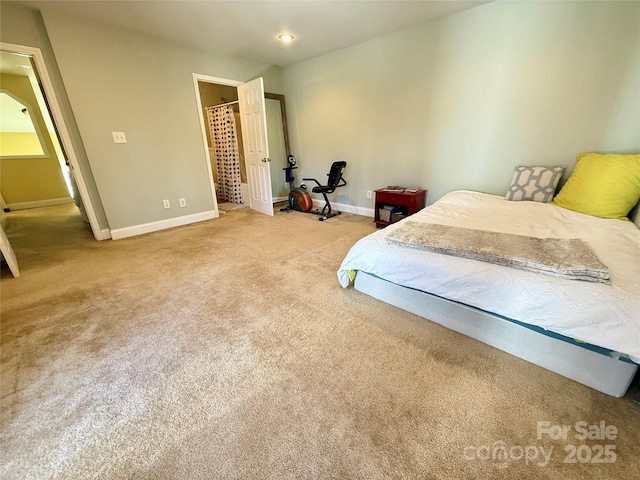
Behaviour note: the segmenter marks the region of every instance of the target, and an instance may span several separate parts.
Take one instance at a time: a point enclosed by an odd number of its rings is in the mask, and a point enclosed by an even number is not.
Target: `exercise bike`
[[[290,211],[292,210],[304,212],[309,212],[313,206],[313,201],[306,189],[306,185],[302,184],[298,187],[295,187],[294,181],[295,181],[292,171],[297,169],[295,156],[291,155],[288,155],[287,160],[288,166],[282,169],[285,171],[285,180],[289,185],[290,191],[288,197],[288,205],[285,207],[280,209],[280,211]]]
[[[341,214],[341,212],[332,210],[327,194],[334,192],[336,188],[347,185],[346,180],[342,177],[342,173],[347,164],[345,161],[341,161],[333,162],[328,177],[327,185],[322,185],[316,178],[303,178],[303,181],[313,181],[318,185],[312,188],[312,193],[321,193],[325,199],[325,204],[321,211],[317,209],[312,212],[313,202],[311,197],[306,189],[306,185],[302,184],[298,187],[294,187],[294,178],[292,172],[296,168],[296,161],[292,154],[287,157],[288,167],[284,167],[287,182],[290,184],[290,192],[288,196],[288,205],[280,211],[287,211],[294,210],[321,216],[318,220],[323,221],[327,219]]]

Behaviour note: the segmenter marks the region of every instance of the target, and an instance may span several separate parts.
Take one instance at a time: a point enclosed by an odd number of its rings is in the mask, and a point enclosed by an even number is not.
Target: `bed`
[[[505,197],[472,191],[462,190],[448,193],[432,205],[411,216],[373,233],[357,242],[346,255],[337,273],[339,281],[344,288],[353,285],[355,289],[476,339],[610,395],[623,396],[633,380],[640,362],[640,231],[634,223],[617,219],[606,219],[580,213],[548,203],[533,201],[509,201]],[[387,238],[407,226],[408,221],[414,224],[433,224],[538,238],[582,239],[607,269],[610,283],[575,280],[390,243]]]

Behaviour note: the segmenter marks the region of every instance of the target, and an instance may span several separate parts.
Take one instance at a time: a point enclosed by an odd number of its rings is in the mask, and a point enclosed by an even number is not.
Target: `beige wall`
[[[429,189],[429,204],[453,189],[471,189],[504,195],[515,164],[574,166],[576,153],[588,151],[621,152],[640,152],[640,2],[495,2],[285,68],[284,73],[292,148],[300,163],[300,176],[324,176],[333,160],[347,160],[345,177],[350,184],[334,193],[336,201],[371,208],[373,200],[366,199],[366,191],[390,184],[418,185]]]
[[[39,135],[35,132],[0,131],[0,157],[9,156],[18,156],[22,157],[35,156],[40,156],[44,155],[44,151]]]
[[[28,77],[8,74],[0,74],[0,82],[2,89],[12,94],[23,103],[28,105],[34,122],[40,131],[46,151],[47,158],[0,158],[0,190],[7,204],[11,204],[65,198],[69,197],[54,146],[47,132],[47,128]]]
[[[102,203],[110,228],[120,228],[209,210],[213,208],[192,77],[196,73],[241,81],[264,76],[266,91],[286,94],[292,149],[301,166],[296,175],[324,178],[332,161],[343,159],[349,163],[345,175],[350,185],[336,192],[336,201],[371,208],[365,192],[387,184],[417,184],[429,189],[429,203],[448,191],[462,187],[503,194],[516,164],[574,165],[575,153],[592,150],[627,152],[640,150],[640,36],[637,19],[640,13],[638,2],[496,2],[283,69],[242,59],[191,49],[155,38],[64,16],[45,8],[43,24],[39,13],[12,5],[2,7],[2,40],[42,48],[66,117],[79,134],[71,133],[75,148],[81,152],[85,182],[88,174],[94,202]],[[169,197],[174,205],[181,196],[188,199],[188,208],[163,210],[161,200]],[[118,146],[112,142],[111,131],[125,131],[129,143]]]
[[[192,74],[195,73],[244,82],[262,75],[267,91],[282,93],[281,68],[219,54],[195,50],[160,39],[62,15],[44,8],[42,13],[87,153],[105,211],[111,228],[123,228],[213,210],[213,201],[200,123]],[[125,131],[128,144],[114,144],[111,131]],[[187,208],[177,208],[178,198],[187,199]],[[162,199],[170,199],[172,209],[163,209]]]

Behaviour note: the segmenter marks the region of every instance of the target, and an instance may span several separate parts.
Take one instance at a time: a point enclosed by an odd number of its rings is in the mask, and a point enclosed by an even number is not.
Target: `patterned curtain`
[[[213,107],[207,108],[208,120],[212,145],[215,156],[214,163],[216,168],[218,181],[216,191],[218,202],[227,201],[233,203],[242,203],[240,165],[240,160],[237,137],[236,125],[233,110],[229,105],[224,107]]]

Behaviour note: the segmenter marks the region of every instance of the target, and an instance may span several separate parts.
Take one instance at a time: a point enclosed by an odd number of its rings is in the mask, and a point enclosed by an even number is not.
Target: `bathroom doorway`
[[[239,108],[237,87],[223,84],[201,81],[197,82],[202,108],[202,113],[205,123],[207,147],[209,154],[211,173],[218,203],[218,210],[226,212],[248,206],[248,184]],[[212,122],[227,123],[225,129],[235,136],[235,141],[230,148],[237,161],[238,166],[234,181],[239,184],[236,188],[223,184],[230,181],[225,178],[227,168],[222,166],[219,158],[216,158],[216,147],[213,143],[211,128]]]
[[[218,195],[218,174],[209,127],[209,119],[208,108],[224,106],[232,108],[238,137],[238,152],[240,156],[240,171],[242,196],[244,204],[249,204],[249,182],[243,147],[241,123],[238,118],[239,110],[237,102],[239,98],[238,93],[238,87],[242,82],[194,74],[194,80],[198,97],[201,117],[202,134],[206,143],[210,174],[214,190]],[[284,169],[287,165],[287,157],[290,153],[286,116],[285,96],[280,94],[264,93],[267,130],[267,139],[269,154],[269,164],[272,203],[282,202],[287,199],[289,185],[285,180]],[[228,202],[223,198],[216,198],[218,211],[230,211],[240,208],[245,205]]]

